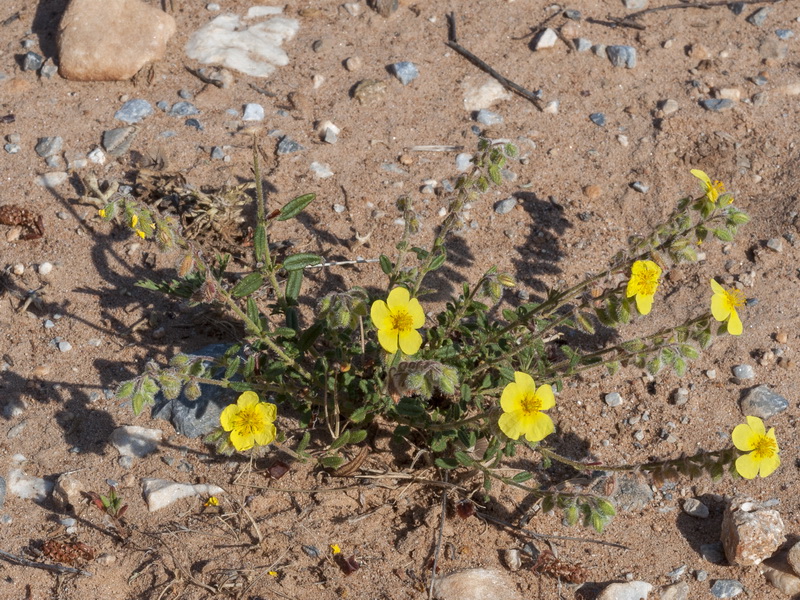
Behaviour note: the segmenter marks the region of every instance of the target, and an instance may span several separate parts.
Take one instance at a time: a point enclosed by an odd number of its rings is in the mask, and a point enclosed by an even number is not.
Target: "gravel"
[[[402,61],[390,65],[389,69],[403,85],[407,85],[417,78],[419,75],[418,67],[414,63],[406,61]]]
[[[154,112],[151,104],[147,101],[143,99],[131,99],[124,103],[115,113],[114,118],[129,124],[134,124],[139,122]]]

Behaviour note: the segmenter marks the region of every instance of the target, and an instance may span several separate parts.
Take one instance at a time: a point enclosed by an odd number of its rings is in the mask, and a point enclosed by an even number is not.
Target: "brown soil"
[[[390,254],[400,232],[394,201],[403,193],[416,197],[422,217],[422,243],[439,224],[444,197],[418,193],[426,179],[455,181],[454,153],[411,151],[413,146],[439,144],[475,149],[474,121],[463,106],[463,91],[490,78],[446,46],[446,13],[457,11],[459,42],[518,83],[561,102],[558,114],[544,114],[518,95],[493,107],[506,119],[488,133],[517,142],[525,159],[511,167],[518,177],[471,208],[474,229],[452,240],[452,266],[432,282],[443,297],[493,264],[514,274],[531,295],[601,269],[631,234],[643,233],[669,213],[680,196],[698,191],[689,168],[700,168],[725,182],[753,218],[733,244],[707,243],[705,261],[676,269],[651,317],[636,324],[651,330],[674,323],[707,302],[709,277],[727,279],[755,272],[746,294],[759,302],[743,312],[744,336],[720,338],[681,378],[663,373],[652,382],[632,366],[613,377],[592,373],[565,388],[554,413],[561,450],[574,458],[617,464],[723,447],[741,416],[737,400],[750,385],[767,384],[790,400],[790,409],[771,420],[782,446],[783,466],[765,481],[681,482],[641,510],[619,514],[603,536],[562,526],[558,515],[534,516],[526,527],[542,534],[600,538],[626,549],[574,541],[555,542],[561,559],[587,567],[590,581],[579,590],[533,572],[529,560],[518,573],[507,573],[502,552],[531,541],[496,525],[454,516],[451,494],[440,573],[481,566],[504,570],[525,598],[594,598],[605,583],[631,577],[664,586],[671,570],[686,564],[691,598],[709,597],[709,582],[719,578],[739,579],[753,599],[778,597],[756,569],[706,563],[698,547],[718,540],[724,494],[745,493],[762,500],[775,498],[791,533],[797,533],[796,452],[797,249],[785,239],[781,254],[765,249],[766,240],[796,233],[798,96],[785,93],[798,76],[798,38],[780,42],[774,29],[800,29],[794,3],[777,3],[761,28],[738,16],[725,7],[658,11],[640,18],[643,30],[608,26],[607,17],[626,14],[621,2],[575,0],[585,20],[570,26],[595,43],[628,44],[638,49],[635,69],[616,68],[591,52],[578,53],[559,41],[552,50],[531,52],[529,34],[552,13],[546,2],[486,0],[404,1],[390,19],[365,8],[353,18],[338,1],[290,2],[286,12],[301,19],[300,35],[286,46],[292,62],[266,81],[240,76],[229,90],[207,87],[183,67],[197,67],[181,51],[190,33],[213,16],[198,2],[174,2],[178,30],[163,61],[134,81],[89,84],[42,78],[19,68],[22,39],[49,56],[65,0],[5,0],[0,21],[19,11],[20,18],[1,25],[0,114],[16,115],[0,132],[22,135],[20,154],[1,153],[2,204],[18,204],[44,217],[45,235],[41,239],[6,241],[7,226],[0,227],[1,268],[23,263],[24,275],[7,274],[0,309],[2,430],[0,465],[5,478],[21,453],[27,474],[49,478],[71,471],[86,489],[105,493],[108,479],[119,482],[132,534],[123,544],[96,509],[79,505],[77,531],[69,537],[51,500],[37,503],[8,494],[0,512],[13,520],[0,526],[0,549],[36,560],[28,551],[49,539],[81,542],[104,559],[79,563],[94,576],[63,575],[0,561],[0,598],[425,598],[440,517],[441,488],[391,478],[334,480],[301,464],[272,484],[246,462],[216,459],[200,441],[181,438],[168,423],[137,416],[103,392],[141,371],[147,359],[159,361],[230,337],[184,305],[133,286],[141,277],[170,278],[180,257],[159,255],[152,244],[97,219],[94,207],[81,203],[78,179],[49,191],[33,181],[49,169],[33,150],[38,137],[62,135],[66,153],[86,153],[100,144],[101,131],[122,125],[112,117],[124,97],[176,102],[180,88],[193,91],[203,132],[157,110],[142,123],[130,153],[93,170],[97,178],[127,183],[148,154],[166,158],[166,170],[198,186],[236,185],[251,177],[250,140],[227,110],[253,101],[266,106],[265,131],[279,128],[307,150],[276,157],[273,137],[260,138],[270,162],[263,167],[273,208],[304,192],[318,194],[305,217],[278,228],[275,236],[334,261]],[[201,499],[184,500],[151,515],[142,498],[140,480],[143,476],[213,483],[226,489],[217,508],[203,508]],[[166,434],[162,449],[125,471],[107,437],[123,423],[159,428]],[[328,269],[305,287],[303,301],[311,307],[322,289],[355,285],[383,286],[377,264]],[[387,436],[376,441],[363,468],[373,472],[409,470],[414,448],[390,444]],[[532,506],[521,491],[496,486],[482,511],[514,523]],[[743,100],[764,92],[767,103],[738,102],[727,112],[707,112],[697,102],[719,88],[738,88]],[[361,105],[350,96],[353,86],[363,79],[384,80],[389,91],[378,105]],[[404,87],[385,68],[402,59],[418,64],[421,77]],[[680,509],[684,497],[700,497],[712,508],[709,520],[690,519]],[[328,118],[343,130],[335,146],[319,142],[313,124]],[[333,543],[362,566],[347,577],[329,551]],[[498,215],[491,206],[514,192],[525,201],[509,214]],[[743,384],[731,379],[732,365],[752,363],[757,378]],[[688,404],[674,407],[668,397],[678,386],[694,386]],[[321,181],[308,170],[312,160],[328,164],[336,175]],[[605,407],[603,394],[618,390],[626,401],[618,409]],[[229,145],[230,163],[208,158],[211,147]],[[243,15],[249,5],[241,0],[225,0],[222,9]],[[783,351],[782,361],[758,365],[758,358],[774,348]],[[21,310],[19,295],[38,288],[40,300]],[[672,97],[680,110],[664,117],[657,105]],[[416,464],[418,477],[439,481],[441,474]],[[364,65],[355,73],[342,66],[348,57],[360,57]],[[63,354],[51,341],[58,336],[74,347]],[[646,196],[629,187],[637,179],[651,186]],[[631,427],[625,420],[648,411],[649,419]],[[285,417],[278,425],[293,436],[297,425]],[[481,483],[466,476],[457,482],[469,491]],[[588,120],[596,111],[606,115],[604,128]],[[671,421],[676,443],[660,439]],[[47,277],[36,272],[44,261],[55,265]],[[302,546],[319,548],[320,558],[309,557]],[[568,21],[558,14],[547,25],[560,27]],[[534,456],[523,454],[514,465],[523,467]],[[751,83],[761,73],[768,80],[762,88]],[[708,580],[696,581],[696,570],[707,570]],[[326,77],[315,91],[312,76]],[[251,82],[275,96],[259,94]]]

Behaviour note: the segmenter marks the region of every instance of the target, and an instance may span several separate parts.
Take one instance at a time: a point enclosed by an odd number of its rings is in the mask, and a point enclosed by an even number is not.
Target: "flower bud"
[[[500,273],[497,277],[498,282],[505,287],[512,288],[516,286],[516,279],[512,275],[505,273]]]

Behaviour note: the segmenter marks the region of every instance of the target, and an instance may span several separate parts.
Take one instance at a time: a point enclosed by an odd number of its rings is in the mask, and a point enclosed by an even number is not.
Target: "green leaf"
[[[527,481],[533,477],[533,473],[525,471],[518,473],[511,478],[511,480],[517,483],[523,483]]]
[[[572,506],[567,507],[565,511],[565,518],[568,526],[572,526],[576,524],[578,520],[579,516],[578,510],[575,505],[570,505]]]
[[[235,375],[238,370],[241,363],[241,359],[239,356],[235,356],[229,363],[224,375],[224,379],[229,379]]]
[[[297,332],[293,329],[289,327],[278,327],[272,332],[276,336],[287,338],[294,338]]]
[[[298,348],[300,352],[304,352],[310,348],[325,329],[325,325],[323,321],[318,321],[303,332],[298,341]]]
[[[359,443],[365,439],[367,435],[367,430],[351,430],[350,435],[349,444],[355,444]]]
[[[488,169],[488,173],[491,180],[495,185],[500,185],[502,182],[502,177],[500,167],[495,164],[491,164]]]
[[[340,448],[349,443],[351,434],[351,431],[348,430],[341,434],[331,445],[329,449],[334,450]]]
[[[621,363],[618,361],[613,361],[606,364],[606,367],[609,373],[609,374],[613,376],[615,374],[619,371],[621,367]]]
[[[287,301],[292,302],[296,302],[299,297],[301,291],[303,278],[303,270],[296,270],[294,271],[289,271],[288,274],[285,285],[285,296]]]
[[[609,517],[616,515],[616,510],[613,504],[607,500],[598,497],[596,504],[597,504],[597,508],[600,512],[602,514]]]
[[[129,381],[120,385],[117,390],[116,395],[117,400],[125,400],[131,397],[134,391],[134,382]]]
[[[456,451],[454,455],[455,459],[463,466],[468,467],[473,465],[474,463],[473,459],[466,453],[462,451]]]
[[[246,379],[250,377],[253,373],[255,369],[256,355],[254,354],[249,356],[245,362],[244,367],[242,370],[242,376]]]
[[[712,229],[712,232],[717,239],[724,242],[731,242],[734,238],[733,234],[727,229],[722,228]]]
[[[318,265],[324,262],[322,258],[315,254],[311,253],[299,253],[287,257],[283,263],[283,268],[289,271],[301,270],[309,266]]]
[[[542,500],[541,507],[542,513],[548,513],[555,508],[555,498],[551,495],[547,495]]]
[[[241,393],[248,391],[253,391],[251,384],[245,381],[230,381],[228,384],[229,388],[233,391]]]
[[[255,301],[252,297],[248,297],[246,307],[246,313],[248,318],[255,324],[260,324],[260,314],[257,306]]]
[[[295,452],[299,454],[304,452],[308,446],[310,442],[311,436],[310,432],[306,431],[298,444],[295,449]]]
[[[253,240],[255,257],[257,262],[264,263],[267,257],[267,248],[266,229],[263,223],[259,223],[256,227]]]
[[[323,468],[330,469],[336,469],[343,465],[346,461],[343,457],[337,456],[327,456],[319,459],[319,463]]]
[[[673,365],[673,368],[678,377],[682,377],[685,375],[687,367],[686,361],[682,358],[676,358],[676,359]]]
[[[277,217],[277,221],[285,221],[294,217],[304,210],[316,197],[314,193],[309,193],[297,197],[290,201],[281,208],[279,216]]]
[[[457,468],[460,464],[455,459],[449,458],[436,458],[435,461],[435,465],[441,469],[450,470]]]
[[[590,519],[592,526],[598,534],[602,534],[604,529],[605,524],[605,520],[602,515],[598,514],[599,513],[592,512]]]
[[[434,257],[430,264],[429,269],[431,271],[435,270],[441,267],[445,263],[447,258],[446,252],[443,247],[437,256]]]
[[[255,272],[247,275],[236,284],[231,291],[231,295],[234,297],[243,297],[251,294],[261,287],[263,283],[263,276],[259,273]]]
[[[680,347],[680,353],[685,357],[691,360],[697,359],[699,355],[699,351],[693,346],[688,344],[682,344]]]
[[[351,414],[349,418],[353,423],[359,423],[363,421],[366,417],[368,412],[368,407],[360,407]]]
[[[389,275],[392,273],[393,266],[389,258],[385,255],[381,253],[379,260],[380,266],[384,274]]]

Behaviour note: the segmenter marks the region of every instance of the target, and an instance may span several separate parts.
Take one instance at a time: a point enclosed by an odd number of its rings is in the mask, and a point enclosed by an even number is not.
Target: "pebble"
[[[490,107],[498,101],[511,99],[511,94],[497,81],[491,78],[479,87],[471,87],[466,90],[464,96],[464,109],[471,112]]]
[[[249,103],[244,106],[244,110],[242,118],[243,121],[261,121],[264,119],[265,115],[264,107],[262,105],[255,103]]]
[[[13,439],[19,436],[23,432],[27,425],[27,421],[21,421],[21,422],[11,427],[8,431],[6,435],[8,439]]]
[[[49,329],[55,327],[55,323],[49,319],[46,319],[44,323],[44,327],[45,329]]]
[[[796,574],[800,576],[800,541],[797,541],[789,550],[787,556],[787,560],[789,564]],[[2,504],[0,501],[0,507]]]
[[[703,570],[698,570],[694,572],[695,579],[699,582],[701,582],[706,580],[708,576],[707,572]]]
[[[4,145],[4,147],[5,151],[9,154],[14,154],[19,153],[21,149],[21,145],[10,143],[8,143]]]
[[[625,0],[624,3],[626,8],[630,10],[641,10],[646,8],[648,4],[648,0]]]
[[[797,598],[800,594],[800,577],[797,577],[790,564],[785,553],[781,552],[759,565],[759,569],[766,579],[777,589],[782,593],[791,598]]]
[[[623,45],[611,45],[606,47],[606,52],[609,59],[613,66],[618,67],[624,67],[631,69],[635,67],[637,62],[636,55],[636,51],[634,47]]]
[[[756,565],[772,555],[785,541],[785,526],[778,511],[743,496],[737,496],[730,501],[723,516],[720,536],[728,562],[733,565],[746,566]]]
[[[702,519],[708,518],[710,513],[708,507],[703,503],[695,498],[687,498],[684,502],[682,506],[683,511],[688,515]]]
[[[186,89],[182,89],[178,91],[178,96],[183,99],[188,100],[193,98],[193,94],[190,90]]]
[[[63,139],[57,136],[55,137],[45,137],[39,138],[35,147],[35,151],[40,157],[47,158],[59,153],[62,149],[63,145]]]
[[[551,100],[546,103],[541,112],[548,114],[558,114],[560,105],[560,100]]]
[[[522,596],[518,593],[514,584],[503,572],[492,569],[475,568],[455,572],[436,579],[433,585],[433,595],[439,600],[480,600],[484,599],[501,600],[522,600]]]
[[[456,170],[460,173],[464,173],[470,170],[472,166],[472,162],[473,155],[469,153],[461,153],[456,156],[455,162]]]
[[[512,548],[504,550],[504,561],[506,565],[510,571],[514,572],[518,571],[521,567],[522,563],[520,550],[516,548]]]
[[[44,60],[43,56],[31,51],[24,53],[22,64],[22,71],[38,71],[42,67]]]
[[[707,369],[705,373],[708,379],[716,379],[717,374],[715,369]]]
[[[123,457],[129,457],[142,458],[156,451],[163,438],[163,434],[161,430],[157,429],[149,429],[138,426],[123,426],[115,429],[110,436],[109,441]]]
[[[499,201],[495,203],[494,208],[495,213],[500,214],[506,214],[512,211],[518,203],[518,199],[512,196],[503,200]]]
[[[300,144],[287,136],[283,136],[279,142],[277,148],[277,155],[283,155],[293,153],[305,150],[305,148]]]
[[[688,600],[690,588],[687,582],[680,582],[664,587],[661,591],[660,600]]]
[[[207,11],[216,12],[221,10],[221,8],[220,4],[216,3],[208,3],[206,6]]]
[[[598,43],[592,46],[592,50],[595,54],[597,56],[602,58],[607,56],[606,49],[606,45]]]
[[[352,2],[346,3],[344,5],[345,10],[352,16],[355,17],[360,15],[362,11],[362,5],[358,2]]]
[[[142,478],[143,494],[147,503],[149,512],[154,512],[170,505],[181,498],[200,496],[202,497],[217,496],[224,493],[223,489],[215,485],[207,484],[184,484],[169,480],[154,478]]]
[[[114,118],[129,124],[135,124],[154,113],[152,105],[147,100],[141,99],[131,99],[124,103],[115,113]]]
[[[557,32],[551,28],[546,28],[535,36],[531,43],[532,49],[536,51],[546,49],[553,48],[558,38]]]
[[[643,509],[652,501],[654,496],[652,487],[643,480],[635,475],[620,475],[617,479],[617,485],[611,497],[611,499],[620,512],[624,512],[639,511]]]
[[[102,135],[102,145],[108,154],[116,157],[121,156],[128,151],[136,135],[137,129],[132,126],[105,130]]]
[[[578,38],[574,40],[574,44],[576,51],[580,53],[589,51],[592,47],[592,43],[589,39],[585,38]]]
[[[214,146],[211,151],[210,155],[212,159],[217,160],[222,160],[226,157],[225,152],[221,146]]]
[[[685,404],[688,402],[689,394],[689,389],[681,387],[676,389],[673,393],[672,398],[672,403],[676,406],[680,406]]]
[[[783,251],[783,238],[771,238],[766,242],[766,247],[774,252],[779,253]]]
[[[64,473],[57,478],[52,493],[52,499],[61,512],[74,513],[82,504],[83,493],[85,489],[81,481],[75,478],[72,474]]]
[[[360,57],[356,56],[354,57],[350,57],[345,60],[344,66],[348,71],[353,72],[360,70],[363,65],[363,61]]]
[[[62,77],[76,81],[119,81],[132,78],[146,64],[163,58],[170,38],[175,32],[175,19],[159,7],[149,5],[138,0],[72,0],[64,13],[59,29],[58,44],[59,71]]]
[[[38,273],[43,276],[47,276],[52,272],[53,268],[52,263],[48,262],[42,262],[38,267]]]
[[[740,380],[744,380],[751,379],[755,377],[755,373],[753,367],[747,364],[743,364],[734,366],[732,370],[733,374],[736,378]]]
[[[724,579],[719,579],[715,581],[710,590],[711,594],[715,597],[721,599],[732,598],[738,595],[744,591],[744,587],[738,580]]]
[[[604,113],[591,113],[589,116],[590,120],[595,124],[601,127],[606,124],[606,118]]]
[[[602,188],[600,186],[592,184],[594,185],[589,185],[584,187],[583,190],[584,195],[590,200],[596,200],[601,196],[602,192]]]
[[[640,193],[645,194],[649,192],[650,186],[643,183],[639,181],[636,181],[631,184],[632,189]]]
[[[672,114],[678,110],[679,110],[679,105],[677,101],[673,99],[666,99],[659,104],[659,107],[665,116],[666,115]]]
[[[716,91],[716,97],[722,99],[728,99],[734,102],[739,102],[741,99],[741,90],[737,88],[721,88]]]
[[[64,352],[68,352],[72,350],[72,345],[67,341],[63,341],[63,340],[58,342],[58,347],[59,351]]]
[[[597,600],[639,600],[646,599],[653,587],[651,584],[643,581],[631,581],[624,583],[613,583],[609,585],[597,596]]]
[[[494,112],[487,109],[482,109],[476,112],[475,119],[478,123],[489,126],[503,123],[503,117],[497,113]]]
[[[53,488],[53,482],[42,478],[27,475],[20,468],[16,468],[9,471],[7,484],[8,490],[13,495],[23,499],[31,499],[38,502],[45,500]]]
[[[582,15],[580,11],[576,9],[565,9],[563,13],[564,17],[571,20],[575,21],[579,21],[582,19]]]
[[[762,7],[747,17],[746,21],[758,27],[763,26],[771,10],[769,7]]]
[[[789,29],[778,29],[774,31],[778,38],[782,40],[788,40],[794,38],[794,32]]]
[[[420,76],[418,68],[414,63],[406,61],[402,61],[390,65],[390,70],[403,85],[407,85]]]
[[[780,395],[771,391],[766,385],[760,385],[750,390],[741,402],[741,410],[744,416],[755,416],[765,420],[781,413],[788,409],[789,403],[787,399]]]
[[[18,276],[24,274],[25,268],[25,266],[21,263],[16,263],[13,267],[13,273]]]
[[[102,149],[98,148],[95,148],[86,155],[89,161],[95,164],[101,165],[105,164],[106,160],[106,156]]]
[[[35,179],[35,183],[38,185],[49,188],[53,188],[63,184],[68,180],[68,173],[61,171],[56,171],[43,174]]]
[[[187,101],[181,101],[174,104],[170,109],[168,115],[176,117],[183,117],[200,114],[200,112],[195,105]]]
[[[204,129],[201,123],[198,119],[193,118],[189,118],[184,121],[185,126],[194,128],[199,131],[203,131]],[[174,137],[175,133],[170,131],[171,132],[162,132],[161,136],[168,137]]]
[[[345,212],[346,210],[346,206],[339,204],[334,204],[333,207],[334,212],[338,213],[340,214]]]
[[[605,395],[604,399],[606,404],[611,407],[617,407],[623,404],[623,399],[618,392],[613,392]]]
[[[707,110],[717,112],[719,112],[730,109],[734,103],[732,100],[723,98],[716,99],[704,99],[700,101],[700,105]]]
[[[325,179],[330,177],[334,175],[334,172],[330,168],[328,164],[315,161],[310,164],[310,169],[315,175],[317,177],[321,179]]]
[[[643,440],[645,436],[645,432],[642,430],[638,430],[634,432],[633,437],[635,440],[639,441],[643,441]]]

